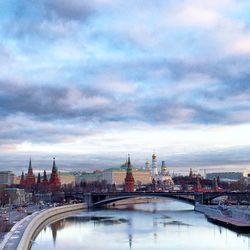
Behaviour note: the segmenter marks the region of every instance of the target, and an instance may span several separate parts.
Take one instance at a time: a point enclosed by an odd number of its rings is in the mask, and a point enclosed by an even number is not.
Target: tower
[[[58,175],[56,166],[55,162],[55,158],[53,158],[53,163],[51,176],[50,179],[50,183],[49,181],[51,191],[55,191],[59,189],[61,185],[60,180]]]
[[[41,184],[41,176],[39,171],[37,179],[37,184]]]
[[[25,187],[25,181],[24,172],[22,171],[20,183],[20,187],[23,188]]]
[[[49,184],[46,171],[44,170],[43,174],[42,183],[41,188],[42,186],[42,191],[44,192],[48,192],[48,185],[49,187],[48,183]]]
[[[43,185],[47,185],[48,183],[47,174],[45,170],[44,169],[43,178],[43,182],[42,180]]]
[[[152,177],[156,179],[157,179],[158,173],[158,166],[157,162],[156,155],[157,154],[153,153],[152,158]]]
[[[34,187],[35,183],[35,175],[34,177],[31,161],[31,160],[30,158],[29,164],[28,173],[26,177],[25,183],[25,187],[29,189],[32,189],[30,188]]]
[[[130,155],[128,155],[128,163],[126,176],[125,181],[125,192],[134,192],[134,181],[135,183],[134,178],[132,173],[132,169],[130,159]]]
[[[189,175],[190,178],[193,177],[193,173],[192,168],[190,168]]]
[[[167,175],[167,169],[166,162],[164,161],[162,161],[161,172],[162,175]]]
[[[166,190],[170,188],[174,185],[174,183],[172,179],[172,178],[167,170],[166,162],[164,161],[162,161],[161,170],[160,176],[159,177],[159,181],[160,179],[163,185],[163,187],[162,188]]]
[[[151,162],[147,161],[145,163],[145,170],[150,170],[150,163]]]

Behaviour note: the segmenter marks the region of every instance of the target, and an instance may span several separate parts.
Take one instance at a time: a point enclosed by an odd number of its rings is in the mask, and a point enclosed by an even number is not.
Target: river
[[[71,216],[46,226],[39,234],[33,243],[32,250],[46,250],[50,249],[67,250],[76,250],[80,249],[89,250],[127,250],[131,249],[156,250],[164,249],[175,250],[225,250],[233,250],[250,249],[250,243],[249,236],[238,234],[227,229],[213,224],[207,221],[203,214],[193,211],[193,206],[187,204],[172,200],[165,199],[155,203],[149,203],[123,206],[114,208],[78,212]]]

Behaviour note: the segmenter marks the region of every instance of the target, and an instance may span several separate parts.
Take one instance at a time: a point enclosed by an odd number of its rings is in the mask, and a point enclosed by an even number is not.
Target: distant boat
[[[240,232],[250,233],[250,210],[247,208],[243,208],[230,206],[220,205],[207,206],[207,205],[196,204],[195,209],[196,211],[204,213],[208,220],[209,221],[222,226],[226,227],[235,231]]]
[[[207,219],[212,222],[216,224],[224,226],[230,229],[234,230],[238,232],[246,232],[250,233],[250,222],[242,219],[233,218],[228,216],[218,216],[206,215]]]

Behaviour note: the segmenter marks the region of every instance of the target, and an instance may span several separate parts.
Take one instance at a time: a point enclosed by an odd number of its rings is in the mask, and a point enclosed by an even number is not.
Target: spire
[[[130,159],[130,155],[128,153],[128,162],[127,171],[125,179],[125,188],[124,186],[125,192],[134,192],[134,181],[135,183],[132,171],[132,168]]]
[[[48,183],[47,174],[45,170],[44,169],[43,175],[43,179],[42,182],[44,186],[45,184],[45,187]]]
[[[43,181],[47,181],[47,174],[45,170],[44,169],[43,177]]]
[[[60,188],[61,185],[60,180],[58,175],[56,166],[55,162],[55,158],[53,158],[53,163],[52,172],[50,177],[50,181],[49,181],[51,188],[52,192],[53,191],[59,190],[57,189]]]
[[[33,171],[31,162],[31,158],[30,157],[29,164],[28,173],[34,174],[33,173]]]
[[[189,175],[189,177],[193,177],[193,173],[192,168],[190,168]]]
[[[21,175],[20,186],[23,187],[24,187],[25,183],[25,178],[23,170]]]
[[[127,168],[127,173],[131,173],[132,171],[131,163],[130,158],[130,154],[128,154]]]
[[[41,182],[41,176],[39,171],[37,179],[37,184],[40,184]]]
[[[21,181],[24,181],[24,172],[22,171],[21,177]]]
[[[53,163],[52,172],[57,172],[57,169],[55,163],[55,156],[53,159]]]

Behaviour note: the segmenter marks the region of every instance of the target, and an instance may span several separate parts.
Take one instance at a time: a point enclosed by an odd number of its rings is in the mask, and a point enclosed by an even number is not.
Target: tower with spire
[[[43,180],[42,181],[43,185],[46,185],[47,187],[48,183],[48,180],[46,170],[44,170],[43,175]]]
[[[52,171],[49,183],[51,191],[55,191],[59,189],[61,185],[61,184],[58,174],[55,162],[55,158],[53,158],[53,162]]]
[[[134,192],[134,183],[135,181],[133,176],[131,164],[130,159],[130,155],[128,155],[127,170],[125,180],[125,192]]]
[[[34,187],[35,183],[35,175],[33,174],[33,170],[31,160],[30,158],[28,172],[26,177],[25,184],[25,188],[30,189]]]
[[[20,182],[20,186],[21,188],[25,188],[25,178],[23,170],[22,172]]]

